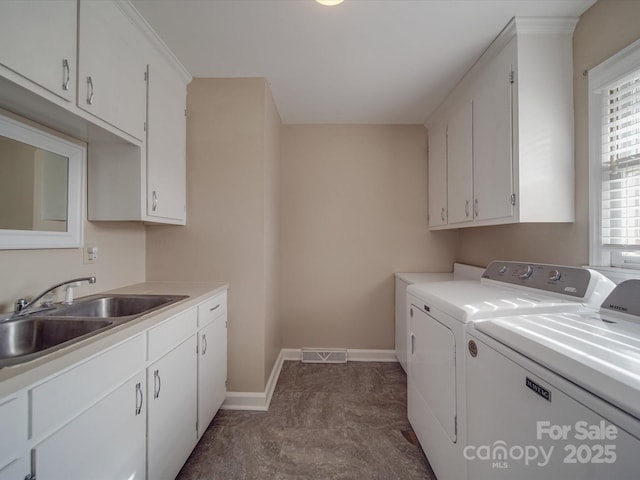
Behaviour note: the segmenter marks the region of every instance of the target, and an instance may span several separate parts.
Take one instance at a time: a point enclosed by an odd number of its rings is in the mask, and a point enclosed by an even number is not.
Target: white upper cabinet
[[[11,79],[23,85],[36,90],[43,89],[69,102],[75,102],[76,77],[77,0],[29,0],[2,0],[0,5],[0,63],[10,71],[5,74]]]
[[[516,60],[515,39],[503,51],[499,53],[481,73],[478,79],[477,90],[473,100],[473,153],[475,196],[474,207],[476,221],[499,219],[508,219],[513,216],[512,193],[513,195],[512,140],[512,78],[515,82],[515,66]]]
[[[146,187],[147,199],[146,212],[151,221],[184,224],[186,220],[186,90],[185,81],[157,55],[153,57],[149,64],[148,81],[147,154],[147,183]]]
[[[186,86],[192,78],[129,3],[86,0],[85,12],[89,25],[104,9],[104,15],[110,15],[121,23],[120,39],[111,52],[111,56],[118,56],[121,48],[129,48],[128,60],[122,62],[124,71],[113,68],[108,72],[113,78],[104,77],[108,94],[118,95],[118,90],[108,90],[114,81],[124,81],[130,90],[122,98],[114,99],[112,110],[95,114],[107,121],[107,114],[114,118],[120,113],[127,118],[128,128],[121,124],[134,137],[144,141],[139,145],[118,145],[98,143],[91,146],[88,161],[88,216],[90,220],[117,221],[136,221],[184,225],[186,221]],[[80,11],[81,52],[80,57],[81,80],[90,76],[85,69],[82,52],[83,8],[85,1],[81,0]],[[82,108],[92,109],[97,106],[98,84],[92,76],[94,104]],[[98,41],[92,39],[96,49],[104,48]],[[87,95],[91,94],[91,84],[87,84]],[[105,38],[110,34],[107,29],[101,36]],[[136,100],[126,101],[131,96]],[[79,97],[80,102],[88,100]]]
[[[146,105],[146,84],[145,80],[146,64],[142,49],[142,42],[144,37],[116,2],[102,1],[80,0],[79,4],[78,95],[78,107],[139,140],[143,140],[145,135]]]
[[[448,221],[445,226],[431,213],[430,228],[437,229],[525,222],[572,222],[574,218],[573,85],[572,35],[577,19],[569,18],[514,18],[452,92],[429,122],[429,130],[437,130],[444,121],[448,124],[447,156]],[[441,195],[441,188],[429,193],[430,203]],[[468,106],[472,120],[467,123],[469,116],[460,105]],[[471,172],[471,186],[467,183]]]
[[[473,221],[473,175],[472,152],[472,107],[471,102],[467,102],[454,110],[448,122],[447,131],[447,191],[448,219],[449,224],[456,224]]]
[[[447,221],[447,130],[446,124],[438,124],[429,129],[428,180],[429,204],[429,226],[435,226],[446,225]]]

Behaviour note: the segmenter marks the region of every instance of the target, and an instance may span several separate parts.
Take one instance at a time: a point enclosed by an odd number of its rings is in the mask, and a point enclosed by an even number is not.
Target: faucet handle
[[[26,307],[28,303],[26,299],[25,298],[21,298],[17,300],[15,304],[15,308],[14,312],[17,313],[21,311]]]

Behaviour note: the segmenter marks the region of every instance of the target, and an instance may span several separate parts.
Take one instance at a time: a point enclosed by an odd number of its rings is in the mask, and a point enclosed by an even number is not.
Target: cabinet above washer
[[[574,222],[573,79],[572,34],[577,18],[523,18],[515,17],[505,28],[429,120],[429,175],[447,170],[445,195],[442,188],[430,188],[436,181],[429,180],[430,230],[527,222]],[[470,128],[460,129],[458,120],[461,105],[471,105],[472,117]],[[466,172],[472,172],[472,180],[462,188],[455,180]],[[454,155],[464,145],[472,145],[466,156]],[[442,147],[442,129],[446,132],[446,148]]]

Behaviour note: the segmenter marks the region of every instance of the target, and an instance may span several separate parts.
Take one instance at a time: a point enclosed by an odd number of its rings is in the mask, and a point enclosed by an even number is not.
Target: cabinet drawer
[[[32,414],[31,437],[36,440],[53,431],[81,413],[87,408],[99,400],[116,386],[122,383],[122,379],[129,377],[139,370],[144,369],[145,355],[145,335],[138,335],[122,344],[99,355],[30,390]]]
[[[0,431],[2,432],[0,436],[0,469],[17,459],[20,456],[23,445],[27,438],[28,421],[27,416],[27,401],[26,396],[20,395],[7,398],[0,401]]]
[[[203,327],[215,319],[221,316],[226,315],[227,311],[227,297],[225,292],[210,299],[198,306],[198,327]]]
[[[193,308],[176,316],[153,328],[148,331],[148,360],[153,360],[158,358],[163,355],[195,333],[197,326],[197,310]]]

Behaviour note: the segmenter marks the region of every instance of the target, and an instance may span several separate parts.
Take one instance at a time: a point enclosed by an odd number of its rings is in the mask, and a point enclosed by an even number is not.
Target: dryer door
[[[410,315],[410,343],[409,347],[411,359],[409,363],[410,375],[416,389],[433,416],[437,419],[442,428],[453,442],[457,441],[456,428],[456,395],[455,338],[452,331],[434,318],[420,310],[415,305],[411,305],[412,316]]]

